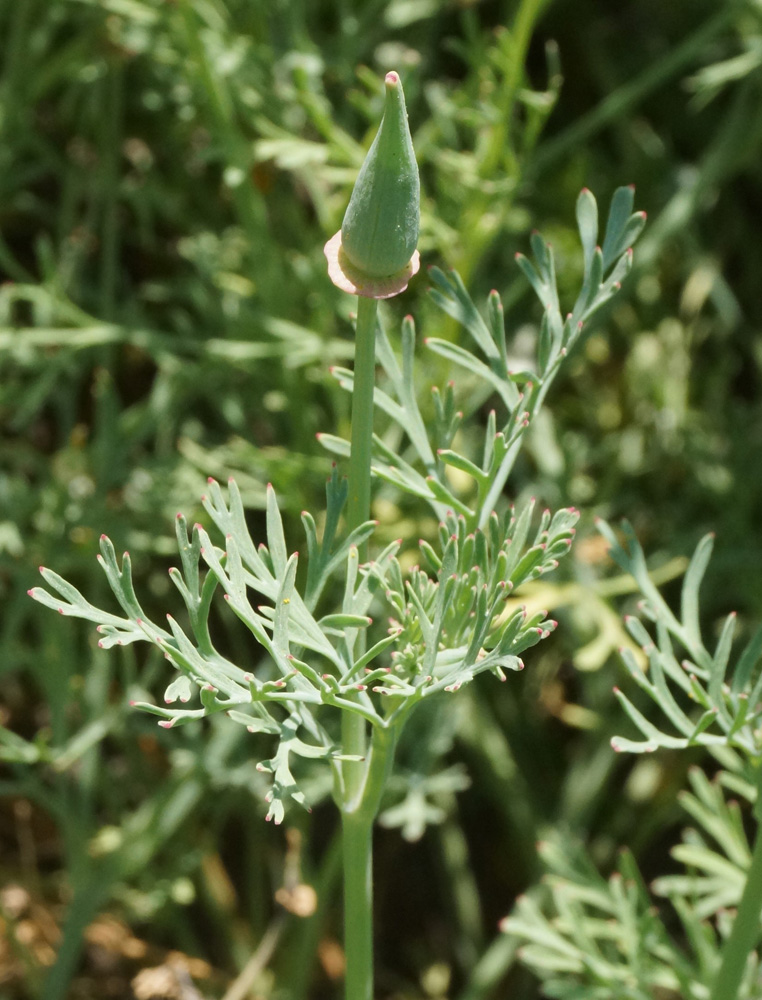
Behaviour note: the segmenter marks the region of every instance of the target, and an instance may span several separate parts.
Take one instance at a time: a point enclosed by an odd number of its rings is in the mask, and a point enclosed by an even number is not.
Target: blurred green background
[[[584,839],[605,872],[622,842],[633,847],[647,875],[663,870],[679,819],[675,799],[689,760],[665,755],[636,764],[613,757],[607,739],[626,727],[610,689],[620,677],[618,613],[633,603],[628,582],[614,578],[592,518],[628,516],[667,582],[707,529],[719,536],[705,601],[707,627],[734,608],[745,630],[758,621],[762,600],[762,412],[760,393],[762,303],[762,2],[622,0],[6,0],[0,4],[0,729],[0,998],[333,998],[342,990],[336,817],[316,777],[313,815],[291,813],[289,832],[264,825],[263,788],[239,728],[213,724],[166,733],[125,707],[133,692],[162,691],[163,662],[150,651],[100,651],[92,630],[49,614],[26,597],[41,563],[70,578],[95,603],[111,601],[94,556],[101,531],[133,556],[139,588],[151,610],[177,607],[169,583],[175,513],[204,519],[199,500],[207,476],[236,476],[256,527],[267,481],[278,490],[293,547],[301,546],[300,510],[321,510],[330,461],[314,438],[320,429],[347,433],[348,403],[327,369],[351,358],[350,300],[327,281],[321,247],[337,229],[382,105],[381,75],[394,67],[403,78],[424,193],[423,262],[458,268],[477,302],[494,287],[503,295],[513,350],[531,355],[539,314],[513,259],[536,227],[555,245],[562,286],[573,294],[582,269],[573,211],[578,190],[588,185],[604,207],[616,186],[632,182],[650,221],[625,288],[570,360],[508,488],[512,497],[534,494],[549,505],[574,504],[585,514],[573,564],[529,599],[554,610],[564,627],[504,686],[484,680],[428,719],[421,710],[401,751],[402,781],[390,801],[412,822],[377,834],[378,998],[534,999],[542,994],[497,932],[497,922],[539,874],[534,842],[551,828]],[[461,336],[427,301],[425,271],[385,313],[391,331],[411,311],[423,335]],[[376,500],[380,539],[428,532],[419,510],[385,489]],[[219,615],[220,642],[243,663],[252,654],[228,620]],[[274,893],[305,882],[317,889],[318,909],[287,896]],[[436,365],[420,371],[422,388],[443,376]],[[431,807],[425,829],[415,826],[424,799]]]

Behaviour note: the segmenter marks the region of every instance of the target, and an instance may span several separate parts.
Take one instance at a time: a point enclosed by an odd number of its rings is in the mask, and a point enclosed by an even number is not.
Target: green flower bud
[[[384,114],[380,127],[358,175],[341,229],[326,245],[325,251],[329,264],[329,273],[334,283],[345,290],[370,297],[389,297],[404,290],[410,277],[419,269],[419,256],[416,249],[419,231],[420,182],[409,129],[402,85],[398,73],[390,72],[385,77],[386,90]]]
[[[383,120],[357,178],[341,229],[342,247],[351,264],[373,277],[386,277],[398,271],[409,263],[417,244],[419,228],[420,183],[407,118],[403,89],[397,73],[391,72],[386,77],[386,96]]]

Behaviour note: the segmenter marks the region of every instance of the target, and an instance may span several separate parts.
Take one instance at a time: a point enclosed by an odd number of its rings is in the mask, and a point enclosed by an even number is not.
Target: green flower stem
[[[373,399],[375,375],[375,348],[377,300],[373,298],[358,297],[358,309],[356,327],[356,343],[351,423],[351,446],[349,472],[349,490],[347,514],[348,530],[352,531],[369,519],[370,505],[370,473],[373,424]],[[367,559],[367,544],[360,550],[360,561]]]
[[[730,934],[723,948],[721,966],[710,995],[710,1000],[736,1000],[749,955],[760,940],[760,915],[762,911],[762,765],[757,765],[757,797],[754,813],[758,823],[750,866],[744,890]]]
[[[345,988],[346,1000],[373,1000],[373,928],[372,831],[383,787],[393,755],[394,740],[388,731],[375,726],[369,761],[344,761],[343,768],[342,812],[344,896],[344,943],[346,959]],[[359,297],[356,334],[347,527],[351,531],[369,519],[370,505],[370,473],[373,423],[373,398],[375,378],[375,339],[377,304],[375,299]],[[342,745],[344,754],[366,758],[366,721],[356,714],[344,711],[342,718]],[[360,561],[367,560],[367,544],[360,549]]]
[[[373,828],[385,784],[392,767],[399,727],[384,728],[374,727],[372,746],[362,796],[353,804],[345,805],[342,815],[344,880],[344,943],[346,960],[345,987],[345,1000],[373,1000],[373,909],[372,844]]]
[[[347,513],[347,527],[350,532],[368,520],[370,509],[370,474],[373,424],[373,399],[375,376],[375,340],[377,300],[358,296],[358,310],[356,328],[356,343],[351,424],[351,443],[349,473],[349,489]],[[344,712],[342,720],[342,744],[345,754],[365,757],[366,728],[364,719],[355,713]],[[363,762],[345,762],[343,770],[344,784],[344,803],[350,803],[357,797],[362,783],[364,768]],[[367,560],[367,543],[359,551],[360,562]]]

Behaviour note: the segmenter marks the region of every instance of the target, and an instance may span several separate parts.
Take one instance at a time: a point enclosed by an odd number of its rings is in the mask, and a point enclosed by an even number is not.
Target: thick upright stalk
[[[372,765],[363,761],[345,761],[343,765],[343,792],[342,815],[344,886],[344,942],[346,958],[345,993],[347,1000],[372,1000],[373,981],[372,868],[372,830],[377,808],[368,799]],[[359,297],[357,316],[347,518],[349,532],[369,519],[370,505],[370,471],[373,425],[373,398],[375,378],[375,338],[377,303],[375,299]],[[358,715],[344,711],[342,722],[343,753],[366,758],[366,722]],[[360,555],[361,562],[367,558],[367,546],[363,546]],[[377,741],[374,741],[373,755],[377,757]]]
[[[377,815],[384,786],[392,766],[398,731],[396,727],[389,729],[377,727],[374,731],[371,751],[361,798],[350,808],[345,807],[342,814],[344,878],[344,942],[346,959],[345,988],[345,1000],[373,1000],[373,912],[372,839],[374,822]]]
[[[373,821],[360,812],[346,812],[342,814],[344,894],[344,947],[346,959],[345,978],[345,1000],[372,1000],[373,992],[373,896],[372,873],[372,833]]]
[[[745,970],[748,956],[760,940],[760,916],[762,912],[762,765],[759,765],[757,779],[757,799],[754,810],[757,827],[751,862],[744,890],[730,934],[723,948],[721,966],[710,995],[710,1000],[736,1000]]]
[[[369,519],[370,503],[370,472],[373,424],[373,399],[375,375],[375,339],[377,304],[375,299],[359,297],[356,330],[356,342],[351,423],[351,441],[347,519],[348,530],[352,531]],[[366,728],[364,718],[354,713],[344,712],[342,722],[342,743],[345,754],[365,757]],[[351,804],[360,792],[364,771],[364,762],[344,762],[344,804]],[[359,553],[361,562],[367,558],[367,546],[363,545]]]

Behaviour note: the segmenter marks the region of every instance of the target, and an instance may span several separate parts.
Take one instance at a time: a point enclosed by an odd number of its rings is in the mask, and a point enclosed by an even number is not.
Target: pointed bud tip
[[[387,87],[396,87],[400,82],[400,78],[397,72],[391,71],[386,74],[385,79],[385,83]]]

